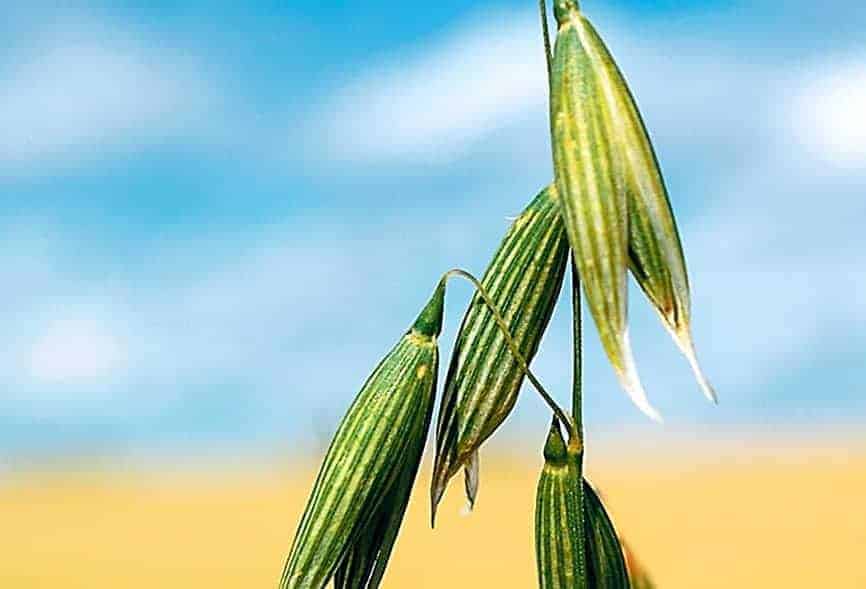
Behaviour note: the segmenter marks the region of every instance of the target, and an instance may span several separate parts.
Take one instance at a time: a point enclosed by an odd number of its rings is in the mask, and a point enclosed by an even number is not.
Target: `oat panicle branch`
[[[435,431],[436,443],[430,494],[432,523],[449,481],[462,470],[467,500],[474,507],[479,494],[481,449],[510,415],[527,379],[552,414],[536,496],[535,533],[538,582],[541,589],[650,589],[650,575],[625,545],[598,491],[586,480],[583,402],[583,303],[590,312],[603,349],[621,385],[640,410],[656,421],[662,420],[641,384],[630,342],[628,324],[628,276],[632,276],[687,359],[704,394],[715,403],[718,396],[697,361],[691,325],[691,295],[683,247],[659,161],[635,99],[610,51],[576,0],[553,0],[557,39],[552,47],[545,0],[538,1],[548,78],[553,181],[538,193],[507,231],[480,280],[459,267],[444,273],[413,323],[367,378],[334,435],[299,523],[279,584],[280,589],[322,589],[331,582],[336,589],[376,589],[382,584],[421,464],[439,389],[439,337],[443,328],[447,284],[452,277],[469,281],[475,290],[456,337],[443,385]],[[569,266],[571,270],[573,373],[570,412],[563,409],[530,368],[548,327]]]

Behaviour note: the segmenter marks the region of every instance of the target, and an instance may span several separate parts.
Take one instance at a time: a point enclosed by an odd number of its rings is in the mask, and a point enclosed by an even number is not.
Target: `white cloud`
[[[38,226],[4,226],[0,232],[0,283],[7,286],[5,305],[0,311],[0,350],[1,412],[28,415],[148,414],[181,399],[212,396],[229,385],[234,394],[251,399],[271,398],[280,409],[311,406],[310,398],[347,400],[376,358],[405,329],[445,263],[439,259],[440,243],[430,239],[415,249],[405,247],[404,235],[425,231],[430,223],[424,216],[410,216],[351,232],[352,242],[335,240],[333,236],[347,233],[346,227],[304,225],[304,232],[289,223],[264,232],[197,236],[149,244],[145,259],[121,260],[88,249],[82,236]],[[406,293],[420,284],[418,301],[407,299]],[[400,267],[399,275],[389,276],[382,267]],[[418,257],[430,260],[430,267],[417,265]]]
[[[532,10],[490,12],[472,15],[443,35],[400,51],[400,55],[365,66],[357,77],[346,80],[311,119],[318,122],[309,130],[310,144],[324,144],[322,157],[365,164],[415,162],[449,164],[468,154],[490,153],[490,142],[520,154],[519,160],[533,166],[551,159],[545,136],[547,113],[547,80],[537,14]],[[673,147],[689,152],[697,142],[715,148],[741,150],[742,146],[730,144],[744,125],[754,132],[769,125],[769,114],[761,100],[782,77],[777,65],[747,59],[736,46],[698,40],[672,25],[639,29],[628,25],[616,13],[596,14],[594,19],[638,95],[656,136],[665,139]]]
[[[49,322],[33,344],[30,353],[29,370],[30,376],[36,384],[54,387],[68,387],[97,386],[102,389],[105,383],[113,381],[125,362],[125,344],[120,341],[117,333],[98,319],[91,318],[65,317]]]
[[[181,53],[147,46],[123,35],[122,31],[113,30],[111,36],[97,28],[84,28],[79,31],[52,33],[49,41],[11,51],[0,66],[0,129],[0,169],[12,170],[61,161],[90,157],[106,149],[130,146],[198,129],[202,113],[214,105],[216,93],[198,67]]]
[[[7,401],[7,407],[33,408],[46,413],[65,412],[68,407],[81,404],[89,409],[115,397],[128,372],[128,340],[122,310],[96,266],[100,264],[83,252],[81,235],[67,240],[47,226],[34,223],[4,224],[0,230],[0,282],[3,286],[3,307],[0,311],[0,322],[3,326],[0,342],[0,380],[4,385],[0,397],[0,407]]]
[[[319,115],[328,122],[325,127],[314,129],[313,134],[322,135],[332,157],[359,161],[403,159],[448,161],[459,156],[475,142],[530,110],[542,108],[545,102],[546,75],[540,38],[537,33],[537,18],[530,12],[497,12],[487,10],[482,17],[473,17],[451,32],[424,45],[407,49],[399,56],[371,67],[358,78],[348,82]]]
[[[813,153],[830,163],[842,166],[862,166],[866,161],[866,58],[836,62],[827,60],[810,72],[798,96],[793,102],[790,114],[790,123],[795,133]]]

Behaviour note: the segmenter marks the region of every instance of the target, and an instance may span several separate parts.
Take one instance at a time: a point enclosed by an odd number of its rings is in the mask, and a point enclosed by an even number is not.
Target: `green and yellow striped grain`
[[[641,114],[625,79],[604,42],[592,24],[582,13],[571,21],[590,60],[611,113],[612,131],[622,157],[628,200],[629,238],[629,260],[632,273],[682,351],[686,355],[705,394],[709,399],[716,401],[715,392],[698,365],[691,332],[691,299],[689,281],[681,240],[667,190],[656,154]]]
[[[434,512],[448,482],[463,466],[477,466],[474,456],[484,441],[498,428],[513,408],[525,376],[523,368],[510,351],[505,336],[480,295],[476,294],[464,318],[457,337],[447,376],[437,428],[437,450],[431,496]],[[557,190],[551,186],[542,191],[513,223],[480,282],[505,321],[517,348],[529,363],[534,357],[547,326],[562,285],[567,259],[568,245],[557,203]],[[472,499],[472,485],[466,485]]]
[[[281,589],[321,589],[334,575],[338,566],[348,558],[386,562],[390,549],[386,532],[394,525],[390,517],[398,509],[397,529],[409,494],[409,490],[399,491],[409,473],[409,489],[417,470],[433,409],[438,362],[437,338],[441,326],[444,292],[444,281],[412,328],[381,362],[366,382],[339,427],[324,460],[298,529],[280,583]],[[350,566],[341,573],[341,580],[361,574]],[[370,526],[383,525],[382,537],[370,537]],[[360,568],[362,574],[369,568],[365,565]]]
[[[558,423],[553,423],[544,450],[545,461],[538,485],[536,499],[536,553],[538,572],[538,581],[540,589],[587,589],[592,586],[588,584],[581,489],[581,459],[574,450],[568,448],[561,434]]]
[[[585,527],[587,554],[587,574],[588,586],[594,589],[629,589],[630,581],[622,544],[614,526],[598,494],[588,482],[584,481],[584,492],[583,496],[586,522]]]
[[[536,553],[539,588],[544,589],[629,589],[630,584],[624,555],[619,538],[598,494],[582,477],[582,458],[579,448],[566,444],[555,421],[544,449],[545,462],[538,485],[536,500]]]
[[[653,418],[660,419],[656,410],[650,405],[639,379],[631,350],[627,328],[627,276],[629,264],[629,208],[623,156],[617,134],[615,105],[606,99],[605,78],[597,69],[593,56],[585,46],[581,31],[583,18],[575,2],[562,0],[555,4],[558,30],[551,76],[551,124],[555,179],[560,196],[559,201],[570,244],[573,250],[589,308],[598,330],[603,347],[623,387],[638,407]]]

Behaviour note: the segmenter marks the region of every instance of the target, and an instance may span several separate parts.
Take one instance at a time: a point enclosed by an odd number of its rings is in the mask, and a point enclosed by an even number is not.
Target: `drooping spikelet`
[[[603,114],[603,128],[612,146],[613,158],[619,161],[615,170],[621,174],[627,200],[628,236],[628,262],[633,275],[659,314],[664,324],[689,362],[704,393],[711,400],[717,402],[716,394],[698,364],[691,331],[691,312],[690,287],[681,240],[659,164],[648,133],[633,96],[625,79],[602,39],[587,17],[571,2],[563,1],[557,4],[561,32],[566,31],[567,46],[578,47],[582,66],[579,74],[594,80],[592,94],[584,95],[584,102],[597,102]]]
[[[595,589],[629,589],[630,583],[623,546],[613,524],[596,490],[584,479],[584,502],[586,521],[585,529],[587,542],[587,586]]]
[[[321,589],[333,578],[338,589],[378,587],[398,533],[421,458],[432,414],[438,369],[438,337],[442,325],[445,284],[444,279],[413,326],[382,361],[364,385],[339,427],[325,458],[298,529],[280,584],[281,589]]]
[[[544,449],[545,461],[537,488],[535,520],[536,552],[539,587],[543,589],[587,589],[586,578],[586,548],[581,487],[580,459],[568,447],[562,436],[558,422],[554,419]]]
[[[431,492],[433,517],[448,481],[464,467],[468,478],[466,487],[470,503],[474,503],[478,485],[478,451],[483,442],[500,426],[514,406],[525,375],[522,365],[510,350],[505,335],[480,295],[476,293],[465,316],[456,341],[447,376],[437,427],[436,455]],[[541,192],[513,223],[483,277],[482,285],[507,324],[508,330],[526,362],[531,362],[546,329],[561,288],[567,260],[568,245],[563,224],[559,214],[556,188],[551,186]]]
[[[580,449],[563,439],[558,424],[554,421],[544,450],[545,462],[538,486],[536,501],[536,550],[539,585],[542,589],[629,589],[629,579],[623,552],[618,535],[597,493],[582,477]]]
[[[599,72],[580,32],[581,15],[574,1],[557,0],[555,13],[559,24],[551,76],[551,125],[556,185],[560,196],[558,200],[585,292],[588,306],[596,324],[604,349],[623,387],[638,407],[653,419],[660,420],[658,412],[651,406],[640,382],[630,345],[627,324],[627,276],[629,260],[629,210],[623,158],[615,130],[617,113],[605,94],[605,80]]]

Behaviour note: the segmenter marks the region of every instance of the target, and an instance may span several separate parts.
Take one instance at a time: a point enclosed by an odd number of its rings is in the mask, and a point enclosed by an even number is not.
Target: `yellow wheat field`
[[[21,475],[0,480],[0,587],[14,589],[61,587],[72,589],[170,589],[179,588],[242,589],[274,587],[313,473],[311,468],[282,469],[215,474],[77,474]],[[593,475],[607,499],[617,523],[662,588],[866,588],[866,454],[840,451],[812,456],[808,452],[791,450],[747,460],[677,458],[639,465],[614,460]],[[436,533],[429,531],[425,488],[416,494],[384,586],[392,588],[490,587],[525,588],[534,587],[532,509],[538,464],[526,459],[489,459],[482,465],[482,491],[476,513],[461,516],[460,484],[452,486]]]

